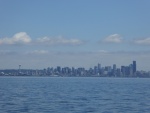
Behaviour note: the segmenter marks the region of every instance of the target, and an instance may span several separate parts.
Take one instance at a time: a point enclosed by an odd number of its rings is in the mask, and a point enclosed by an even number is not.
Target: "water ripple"
[[[20,77],[12,78],[14,77],[2,77],[0,80],[1,85],[0,86],[0,111],[3,113],[148,113],[150,110],[150,88],[149,90],[150,83],[150,79],[127,79],[93,78],[46,78],[42,77],[36,78],[28,77],[24,78]]]

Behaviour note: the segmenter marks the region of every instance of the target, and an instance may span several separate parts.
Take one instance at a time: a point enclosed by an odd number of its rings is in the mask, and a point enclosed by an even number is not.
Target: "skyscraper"
[[[136,71],[136,61],[133,61],[133,75]]]
[[[98,63],[98,70],[99,72],[101,68],[101,64]]]
[[[115,72],[116,68],[116,64],[113,64],[113,69]]]

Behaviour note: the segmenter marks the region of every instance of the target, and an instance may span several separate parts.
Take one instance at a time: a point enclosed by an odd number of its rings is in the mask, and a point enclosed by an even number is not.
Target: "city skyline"
[[[55,67],[59,65],[63,67],[67,66],[70,67],[82,67],[89,68],[94,66],[98,62],[104,65],[111,65],[115,63],[119,67],[123,64],[127,66],[129,62],[134,60],[138,62],[137,70],[150,71],[150,31],[149,33],[150,25],[149,21],[150,19],[149,9],[150,1],[148,0],[141,1],[141,0],[132,1],[130,0],[123,1],[117,0],[110,1],[106,0],[78,0],[74,1],[66,0],[61,1],[61,0],[52,1],[48,0],[28,1],[12,0],[14,1],[6,0],[0,0],[0,12],[1,16],[0,21],[0,69],[18,69],[18,65],[22,65],[22,68],[27,69],[39,69],[50,66]]]
[[[146,72],[147,71],[140,71],[136,69],[137,65],[136,61],[133,61],[133,62],[127,65],[128,66],[122,65],[121,67],[117,67],[116,63],[111,66],[102,66],[99,62],[98,64],[94,66],[89,68],[90,69],[86,69],[83,67],[63,67],[59,66],[55,67],[51,67],[51,66],[46,68],[40,69],[21,69],[21,65],[20,64],[18,69],[8,69],[0,70],[0,76],[41,76],[58,77],[132,77],[149,78],[150,76],[150,71]]]

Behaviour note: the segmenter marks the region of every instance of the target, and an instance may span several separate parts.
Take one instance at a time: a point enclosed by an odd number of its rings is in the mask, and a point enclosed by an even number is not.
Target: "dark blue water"
[[[0,113],[150,113],[150,79],[126,78],[81,78],[71,78],[63,77],[65,78],[41,77],[0,77]]]

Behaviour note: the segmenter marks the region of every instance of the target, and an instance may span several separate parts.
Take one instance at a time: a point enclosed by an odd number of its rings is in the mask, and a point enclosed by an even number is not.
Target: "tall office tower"
[[[102,69],[101,68],[101,64],[98,63],[98,70]]]
[[[133,64],[131,64],[129,65],[130,75],[133,75]]]
[[[133,61],[133,75],[136,71],[136,61]]]
[[[124,76],[125,74],[125,66],[121,66],[121,71]]]
[[[116,64],[113,64],[113,70],[114,72],[117,68],[116,69]]]

